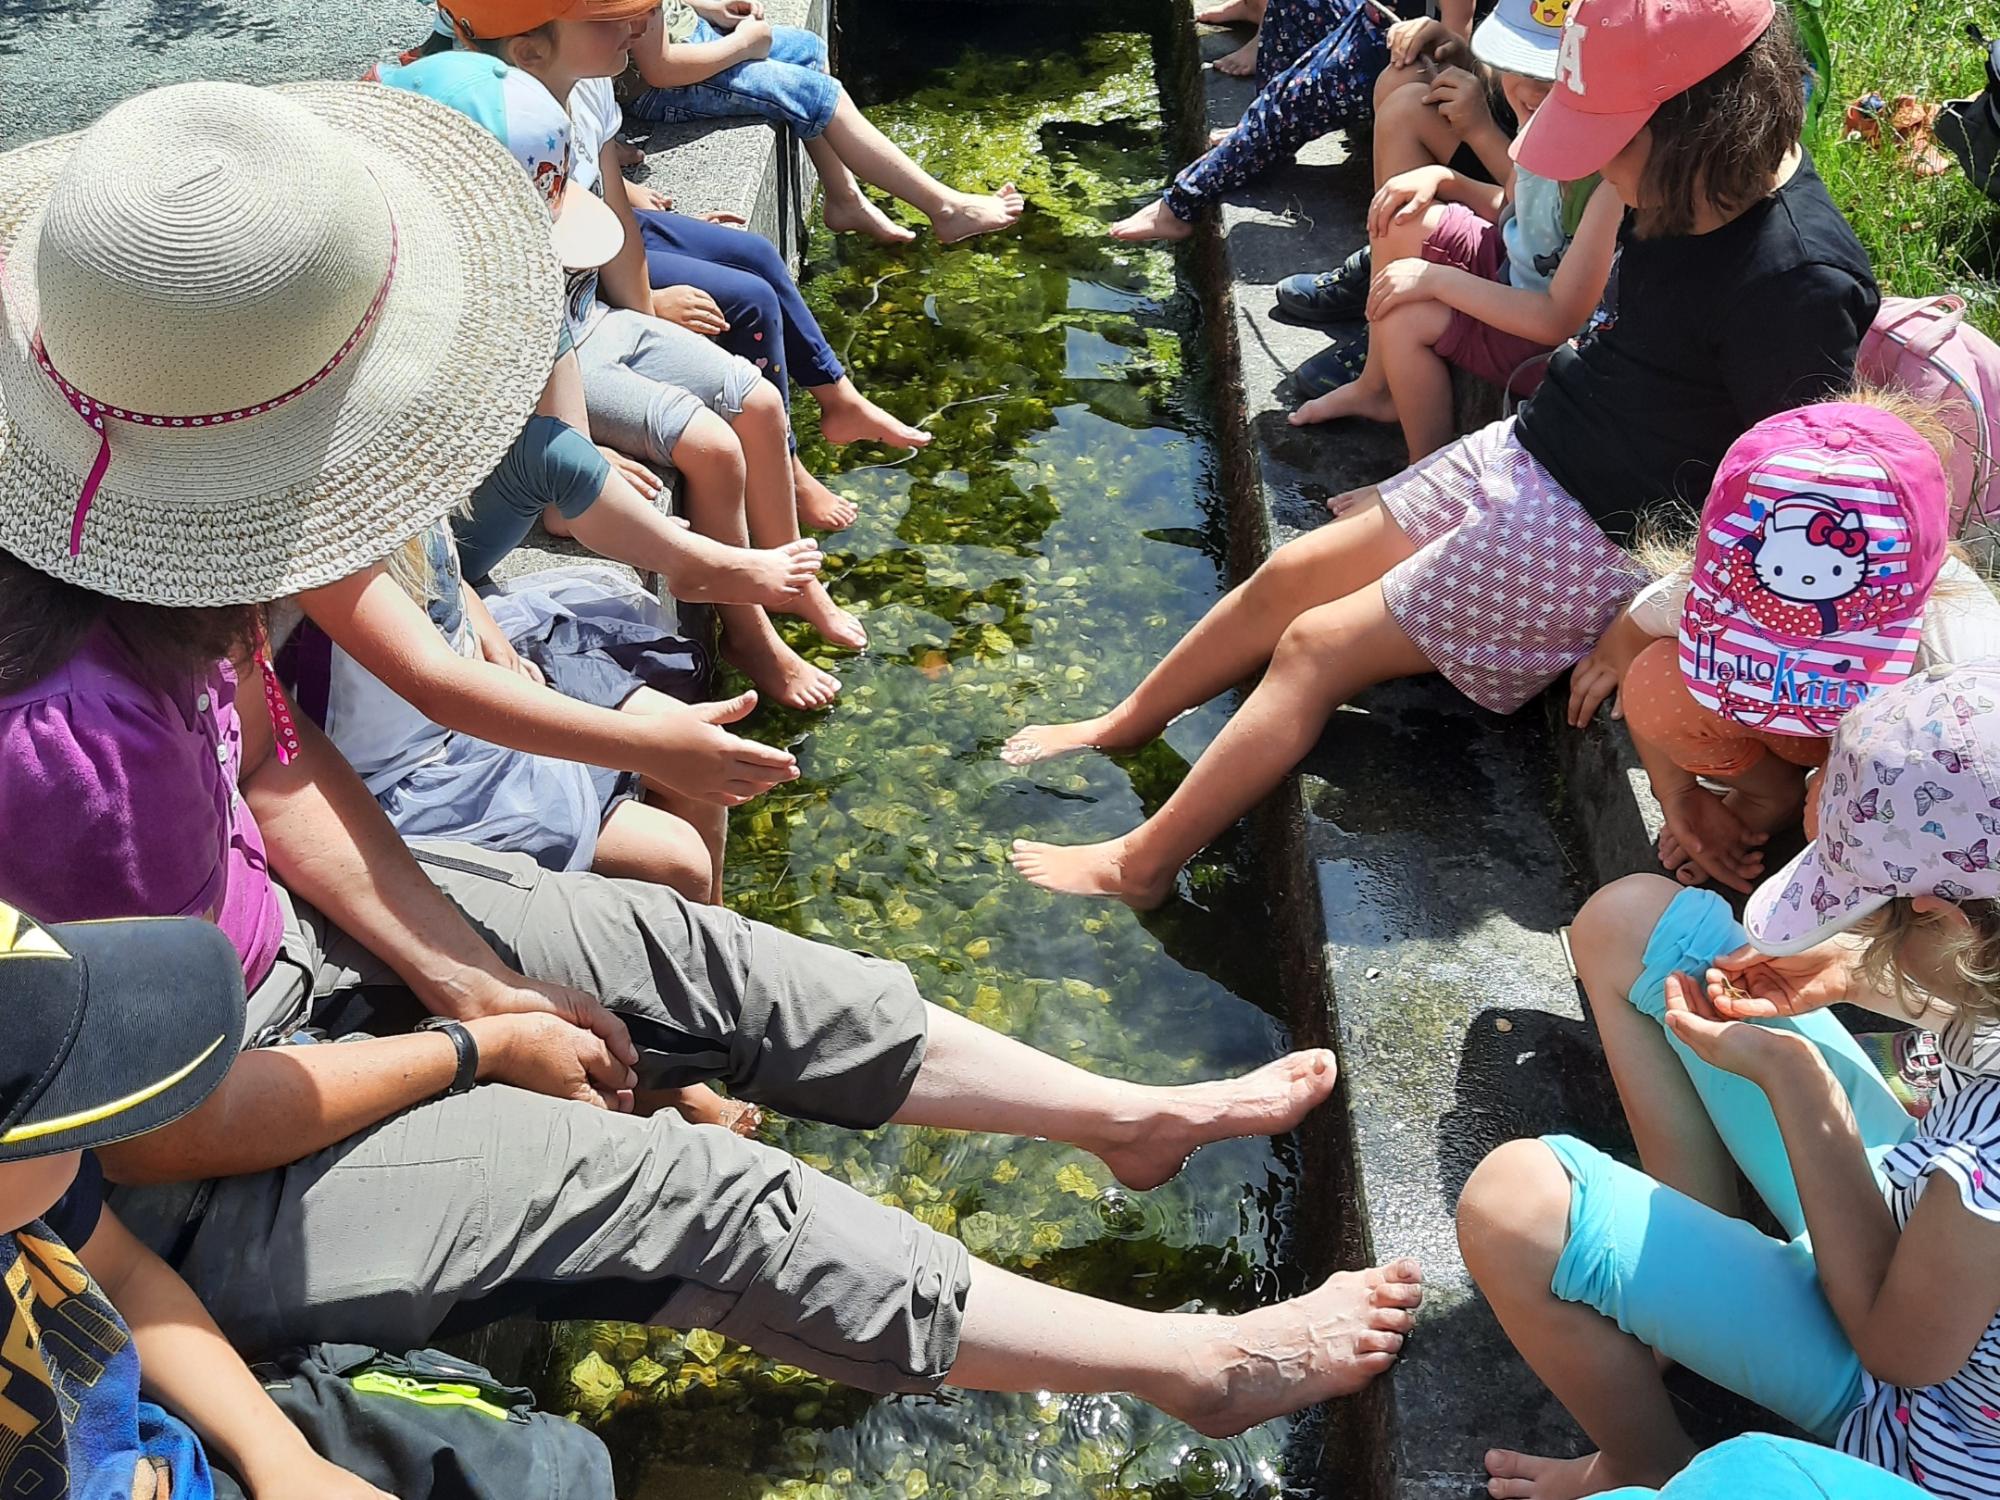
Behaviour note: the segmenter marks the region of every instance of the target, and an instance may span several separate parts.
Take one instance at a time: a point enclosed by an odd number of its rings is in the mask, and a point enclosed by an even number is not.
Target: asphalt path
[[[0,148],[82,126],[122,99],[160,84],[206,78],[258,83],[356,77],[372,63],[420,40],[429,28],[431,11],[421,0],[337,0],[329,5],[296,0],[0,0]]]

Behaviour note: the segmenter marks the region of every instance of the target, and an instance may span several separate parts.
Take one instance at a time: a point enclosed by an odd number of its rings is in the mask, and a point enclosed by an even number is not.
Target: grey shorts
[[[515,1312],[711,1328],[785,1361],[870,1391],[923,1391],[940,1385],[954,1359],[971,1269],[963,1246],[764,1145],[666,1113],[644,1120],[493,1085],[419,1106],[285,1168],[209,1184],[190,1230],[188,1187],[118,1188],[111,1201],[139,1236],[175,1262],[235,1344],[250,1354],[327,1339],[405,1348]],[[543,871],[529,859],[450,844],[414,846],[431,875],[505,959],[529,975],[594,992],[626,1019],[641,1053],[641,1086],[655,1089],[719,1078],[737,1095],[801,1117],[864,1129],[885,1123],[906,1097],[925,1050],[925,1007],[903,966],[824,947],[647,884]],[[386,1029],[413,1004],[376,960],[307,906],[289,911],[283,957],[250,999],[250,1038],[268,1045],[310,1019],[336,1032]]]
[[[576,351],[593,438],[643,461],[665,465],[696,413],[705,408],[730,419],[765,379],[755,366],[704,337],[674,323],[625,309],[614,309],[602,316]]]

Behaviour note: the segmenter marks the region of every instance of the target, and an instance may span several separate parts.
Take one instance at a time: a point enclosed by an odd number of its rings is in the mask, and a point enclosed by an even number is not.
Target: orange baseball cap
[[[556,20],[612,21],[639,18],[658,8],[661,0],[449,0],[437,8],[466,41],[495,40],[522,35]]]

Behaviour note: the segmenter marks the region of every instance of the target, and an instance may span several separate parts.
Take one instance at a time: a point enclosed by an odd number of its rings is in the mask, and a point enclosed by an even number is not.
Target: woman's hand
[[[1858,988],[1859,950],[1833,939],[1791,956],[1773,957],[1747,945],[1715,960],[1706,973],[1705,994],[1716,1015],[1732,1019],[1754,1020],[1803,1015],[1845,1000]]]
[[[1817,1047],[1797,1033],[1730,1018],[1715,1007],[1703,985],[1685,973],[1670,974],[1664,986],[1666,1024],[1669,1031],[1699,1058],[1717,1068],[1751,1080],[1766,1088],[1789,1070],[1821,1065]]]
[[[675,204],[673,198],[648,185],[627,180],[625,186],[629,205],[635,210],[654,212],[670,212]]]
[[[664,480],[648,466],[615,449],[598,444],[599,453],[611,464],[613,469],[645,499],[656,503],[666,488]]]
[[[635,1073],[615,1057],[600,1034],[545,1010],[486,1016],[465,1023],[479,1050],[478,1080],[517,1087],[552,1098],[563,1099],[620,1112],[632,1110]]]
[[[653,765],[636,768],[649,779],[684,795],[727,807],[739,805],[800,774],[792,753],[729,733],[722,726],[740,721],[756,707],[756,693],[746,692],[723,702],[689,705],[683,711],[651,716],[663,734]]]
[[[1448,167],[1430,165],[1397,174],[1384,183],[1371,200],[1366,229],[1371,239],[1381,239],[1393,224],[1405,222],[1420,215],[1435,202],[1440,188],[1453,175]]]
[[[594,998],[566,985],[540,981],[503,969],[494,974],[480,974],[459,988],[448,1007],[441,1012],[470,1025],[474,1020],[523,1015],[549,1015],[571,1027],[594,1034],[602,1042],[602,1049],[577,1052],[599,1094],[608,1098],[632,1088],[638,1052],[622,1019]]]
[[[1366,314],[1370,322],[1379,320],[1400,306],[1434,298],[1434,277],[1442,268],[1415,257],[1406,257],[1391,262],[1377,270],[1372,278]]]
[[[707,292],[694,286],[672,286],[653,290],[651,297],[651,308],[653,315],[709,337],[726,333],[730,327],[714,298]]]
[[[1451,67],[1440,72],[1425,95],[1424,102],[1433,106],[1462,141],[1482,125],[1491,126],[1492,121],[1485,84],[1476,76],[1463,68]]]

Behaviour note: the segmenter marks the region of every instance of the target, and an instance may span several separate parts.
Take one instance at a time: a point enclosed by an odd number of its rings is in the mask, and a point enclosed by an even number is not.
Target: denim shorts
[[[727,68],[699,84],[647,90],[631,103],[629,114],[648,123],[677,123],[726,118],[758,117],[792,129],[801,139],[812,140],[823,134],[834,117],[843,88],[828,72],[827,44],[810,29],[776,25],[768,57]],[[712,43],[722,35],[702,19],[689,40]]]

